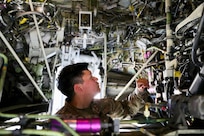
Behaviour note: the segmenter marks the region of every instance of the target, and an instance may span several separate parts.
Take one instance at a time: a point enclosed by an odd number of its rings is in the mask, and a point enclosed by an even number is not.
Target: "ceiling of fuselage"
[[[166,1],[162,0],[63,0],[65,1],[52,0],[53,3],[57,5],[60,9],[63,16],[68,19],[75,20],[77,26],[78,18],[78,14],[80,10],[85,11],[92,11],[93,15],[93,22],[92,29],[96,31],[104,30],[104,28],[108,28],[109,31],[122,30],[132,29],[127,27],[133,26],[132,30],[135,26],[147,29],[152,29],[154,30],[160,28],[165,29],[166,21],[165,5]],[[169,0],[171,3],[172,23],[172,29],[192,12],[197,6],[203,2],[202,0],[191,0],[187,1],[183,0]],[[142,31],[139,32],[143,33]]]
[[[68,13],[68,12],[75,13],[77,14],[79,10],[88,11],[93,11],[93,19],[95,24],[102,23],[103,21],[104,25],[114,25],[114,23],[123,25],[128,23],[131,23],[137,20],[137,21],[143,19],[152,20],[156,17],[165,15],[164,8],[165,3],[162,1],[157,1],[159,0],[153,1],[140,1],[142,0],[137,1],[119,0],[102,0],[98,1],[94,0],[83,0],[61,1],[51,0],[55,3],[60,7],[64,9],[64,11]],[[157,16],[153,16],[154,13]],[[67,15],[69,14],[65,14],[63,15]]]

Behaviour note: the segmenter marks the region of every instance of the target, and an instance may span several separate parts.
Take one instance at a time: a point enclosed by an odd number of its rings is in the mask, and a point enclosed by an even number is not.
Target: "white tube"
[[[104,57],[103,61],[104,65],[103,64],[104,71],[103,86],[104,87],[103,90],[100,91],[102,91],[101,96],[103,99],[106,95],[106,91],[107,81],[107,40],[106,35],[107,34],[103,33],[104,41],[104,54],[103,59]]]
[[[39,29],[38,24],[36,17],[35,13],[34,15],[33,13],[33,17],[36,28],[37,33],[39,42],[40,42],[40,44],[44,58],[46,66],[50,80],[51,82],[52,80],[51,71],[48,63],[45,51],[42,40]],[[29,0],[29,4],[30,4],[31,11],[34,11],[33,4],[32,5],[32,0]]]

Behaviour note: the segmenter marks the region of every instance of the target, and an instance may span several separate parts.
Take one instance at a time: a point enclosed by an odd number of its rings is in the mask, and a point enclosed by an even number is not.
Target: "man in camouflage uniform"
[[[91,71],[88,70],[88,63],[76,63],[78,64],[69,65],[63,68],[58,78],[58,88],[63,94],[67,96],[65,104],[56,114],[62,117],[71,118],[88,118],[99,117],[102,121],[107,122],[110,117],[113,118],[122,118],[127,116],[128,115],[134,115],[138,113],[144,106],[144,103],[137,97],[132,98],[131,101],[124,100],[122,101],[115,101],[115,100],[111,98],[98,99],[98,100],[94,99],[94,96],[100,92],[100,90],[99,85],[97,81],[98,79],[92,75]]]

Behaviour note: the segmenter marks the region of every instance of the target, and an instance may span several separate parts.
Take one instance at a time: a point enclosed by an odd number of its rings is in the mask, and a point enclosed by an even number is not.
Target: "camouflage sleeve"
[[[94,110],[103,115],[107,115],[111,117],[117,117],[117,118],[125,116],[128,113],[126,112],[128,108],[124,105],[128,105],[126,103],[126,101],[115,101],[114,99],[110,98],[106,98],[104,99],[100,99],[99,101],[95,101],[94,104],[94,108],[95,106]]]
[[[141,98],[139,97],[135,94],[131,94],[128,98],[128,103],[129,111],[129,115],[132,115],[130,116],[135,115],[138,113],[142,113],[144,109],[145,101]]]
[[[127,100],[119,101],[115,101],[115,100],[110,98],[106,99],[102,99],[98,104],[102,113],[107,115],[111,117],[112,118],[123,118],[127,116],[128,115],[134,115],[138,113],[139,111],[143,106],[144,105],[140,102],[142,102],[138,97],[136,98],[131,98],[133,99],[129,101]]]

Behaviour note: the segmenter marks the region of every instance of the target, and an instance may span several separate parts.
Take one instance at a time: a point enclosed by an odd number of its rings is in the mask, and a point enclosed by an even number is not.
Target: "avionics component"
[[[204,92],[203,91],[204,83],[203,85],[204,79],[204,67],[202,67],[200,71],[196,76],[194,80],[189,89],[188,95],[190,96],[196,94],[203,94]]]
[[[199,96],[194,96],[189,99],[188,107],[189,113],[195,117],[203,120],[204,118],[204,96],[202,95],[197,95]]]
[[[91,30],[92,28],[92,12],[86,11],[79,11],[79,30],[84,30],[82,29]]]
[[[204,119],[204,96],[202,95],[197,95],[190,97],[189,97],[182,95],[175,95],[174,97],[173,95],[170,103],[170,107],[171,113],[174,115],[172,116],[179,115],[181,116],[183,114],[187,115],[190,115],[196,118],[200,119]]]

